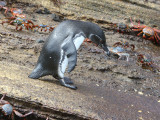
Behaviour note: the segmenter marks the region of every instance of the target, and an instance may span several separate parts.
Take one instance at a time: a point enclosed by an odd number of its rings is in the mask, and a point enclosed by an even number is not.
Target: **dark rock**
[[[46,8],[44,8],[44,14],[51,14],[51,12]]]
[[[38,43],[44,43],[44,40],[39,39],[35,41]]]
[[[53,13],[52,16],[52,20],[59,22],[61,21],[59,16],[58,15]]]
[[[43,14],[42,11],[42,9],[37,9],[39,10],[34,11],[39,14]]]
[[[36,7],[36,5],[35,4],[31,4],[31,3],[27,5],[30,7]]]
[[[43,9],[45,10],[39,9],[35,11],[35,12],[39,14],[51,14],[51,12],[46,8]]]

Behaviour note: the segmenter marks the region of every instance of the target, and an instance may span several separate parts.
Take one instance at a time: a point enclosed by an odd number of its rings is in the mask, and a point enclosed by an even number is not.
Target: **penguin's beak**
[[[102,43],[102,47],[103,49],[107,55],[108,56],[110,56],[110,52],[107,46],[104,46]]]
[[[107,56],[110,56],[110,52],[107,46],[105,49]]]
[[[111,55],[109,50],[108,49],[107,56],[110,56]]]

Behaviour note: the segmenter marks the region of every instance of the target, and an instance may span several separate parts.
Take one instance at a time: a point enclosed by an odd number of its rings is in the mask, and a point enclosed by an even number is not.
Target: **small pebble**
[[[61,21],[59,16],[53,13],[52,16],[52,20],[59,22]]]
[[[38,43],[44,43],[44,40],[39,39],[35,41]]]
[[[137,112],[142,113],[142,111],[140,110]]]
[[[142,92],[138,92],[139,95],[143,95],[143,93]]]
[[[96,84],[96,86],[99,86],[99,84]]]
[[[51,14],[51,12],[46,8],[43,9],[45,10],[39,9],[35,11],[35,12],[39,14]]]

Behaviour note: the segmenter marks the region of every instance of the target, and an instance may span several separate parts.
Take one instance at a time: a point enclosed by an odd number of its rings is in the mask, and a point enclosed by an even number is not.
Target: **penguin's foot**
[[[62,85],[69,88],[76,90],[77,88],[69,78],[65,77],[66,78],[60,79],[59,80],[61,84]]]

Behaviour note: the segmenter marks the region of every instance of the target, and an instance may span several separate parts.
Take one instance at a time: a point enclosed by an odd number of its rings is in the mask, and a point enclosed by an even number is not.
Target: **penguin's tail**
[[[33,79],[37,79],[46,75],[47,75],[47,73],[39,63],[28,77]]]
[[[33,79],[37,79],[41,77],[39,76],[41,75],[37,74],[37,72],[32,72],[28,77]]]

